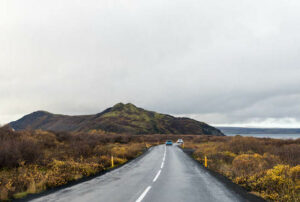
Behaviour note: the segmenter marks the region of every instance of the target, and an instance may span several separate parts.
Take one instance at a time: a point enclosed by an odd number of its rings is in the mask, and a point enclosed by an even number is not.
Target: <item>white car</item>
[[[177,142],[177,144],[183,144],[184,143],[182,139],[178,139]]]

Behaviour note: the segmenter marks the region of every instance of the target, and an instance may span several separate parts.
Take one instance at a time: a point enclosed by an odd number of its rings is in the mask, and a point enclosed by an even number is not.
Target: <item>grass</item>
[[[115,166],[121,165],[128,161],[142,154],[149,146],[160,144],[169,139],[176,140],[182,136],[172,135],[132,135],[108,133],[101,130],[91,130],[85,133],[52,132],[39,130],[16,132],[5,127],[0,129],[0,201],[25,197],[28,193],[38,193],[50,188],[57,187],[86,176],[91,176],[111,168],[111,157],[113,154]]]
[[[86,133],[49,132],[40,130],[34,131],[15,132],[6,128],[0,128],[0,200],[6,200],[23,197],[30,193],[38,193],[50,188],[59,186],[86,176],[91,176],[111,168],[111,155],[113,155],[115,166],[123,164],[129,160],[135,158],[152,145],[162,144],[167,140],[185,139],[185,148],[192,148],[194,152],[193,157],[203,164],[204,156],[208,156],[208,168],[221,173],[250,192],[257,194],[270,201],[300,201],[300,139],[294,140],[281,140],[262,138],[238,137],[223,137],[199,135],[131,135],[108,133],[101,130],[92,130]]]
[[[18,199],[20,199],[25,197],[30,193],[26,192],[20,192],[15,194],[14,193],[13,198]]]
[[[141,154],[150,145],[157,144],[156,138],[152,141],[148,140],[148,146],[144,141],[148,139],[140,136],[120,135],[98,133],[95,131],[88,133],[73,133],[37,131],[32,131],[14,132],[10,130],[2,128],[0,131],[0,200],[8,200],[14,198],[21,198],[25,196],[29,193],[38,193],[47,189],[65,184],[71,181],[77,180],[85,176],[89,176],[94,175],[111,167],[111,155],[114,155],[114,162],[115,166],[123,164],[129,160],[134,158]]]

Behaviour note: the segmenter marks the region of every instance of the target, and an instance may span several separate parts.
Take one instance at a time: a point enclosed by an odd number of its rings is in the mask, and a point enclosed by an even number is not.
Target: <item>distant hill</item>
[[[219,129],[225,134],[300,134],[300,128],[252,128],[234,127],[216,127]]]
[[[71,116],[54,114],[44,111],[39,111],[31,113],[16,121],[10,123],[9,125],[16,130],[22,130],[26,129],[33,130],[37,129],[57,131],[80,131],[101,130],[109,132],[137,134],[198,134],[222,136],[224,134],[219,130],[202,122],[187,118],[177,118],[172,116],[145,110],[129,103],[127,104],[119,103],[110,108],[107,109],[100,113],[93,115]]]

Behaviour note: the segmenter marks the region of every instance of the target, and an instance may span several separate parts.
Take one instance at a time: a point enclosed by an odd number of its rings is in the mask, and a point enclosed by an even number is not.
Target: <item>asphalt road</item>
[[[63,189],[57,191],[48,195],[37,198],[31,201],[64,201],[71,202],[75,201],[82,202],[86,201],[109,202],[192,202],[196,201],[211,202],[218,201],[222,202],[239,201],[250,201],[241,195],[236,193],[228,186],[216,178],[192,159],[179,148],[175,146],[167,146],[161,145],[150,149],[146,154],[117,169],[88,181]]]

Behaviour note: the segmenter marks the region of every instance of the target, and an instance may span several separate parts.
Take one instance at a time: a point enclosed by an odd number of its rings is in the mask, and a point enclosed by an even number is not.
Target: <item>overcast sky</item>
[[[119,102],[130,102],[147,109],[179,116],[188,116],[215,125],[229,125],[271,127],[300,127],[300,0],[164,0],[4,0],[0,0],[0,123],[3,124],[17,119],[36,110],[46,110],[54,113],[69,114],[90,114],[97,113]]]

